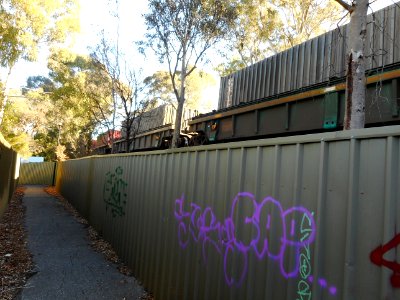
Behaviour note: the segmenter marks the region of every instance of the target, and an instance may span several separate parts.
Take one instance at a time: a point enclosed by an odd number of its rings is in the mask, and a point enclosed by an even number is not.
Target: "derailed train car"
[[[225,77],[221,78],[218,111],[196,117],[189,121],[191,131],[200,133],[202,138],[196,137],[192,144],[227,141],[233,140],[308,133],[341,129],[343,125],[345,97],[346,50],[349,31],[349,26],[345,25],[238,71]],[[367,75],[366,114],[366,127],[379,126],[400,123],[399,109],[400,47],[400,7],[395,4],[368,16],[366,47],[365,55]]]
[[[166,149],[170,147],[171,139],[174,130],[175,116],[176,112],[174,107],[171,105],[164,104],[146,112],[136,119],[132,125],[131,134],[131,140],[129,150],[127,147],[126,138],[127,134],[124,129],[124,125],[122,131],[121,136],[115,139],[112,146],[110,143],[101,143],[93,149],[93,154],[101,154],[124,153],[128,152],[149,150],[156,149]],[[199,114],[197,110],[185,108],[183,113],[182,122],[182,126],[187,132],[189,128],[188,121]],[[192,135],[182,133],[181,146],[185,146],[189,145],[189,140]]]
[[[333,30],[222,78],[220,84],[218,110],[205,114],[199,114],[190,111],[183,116],[183,128],[179,146],[191,146],[222,142],[338,130],[343,128],[345,102],[346,58],[349,30],[349,25],[344,25]],[[366,127],[400,124],[400,6],[394,4],[372,14],[368,15],[365,56],[367,81],[367,88],[365,108],[366,114]],[[129,152],[153,149],[165,149],[170,147],[174,125],[175,112],[172,107],[163,106],[157,109],[155,117],[149,118],[136,136]],[[115,143],[114,152],[128,152],[124,147],[124,138]]]

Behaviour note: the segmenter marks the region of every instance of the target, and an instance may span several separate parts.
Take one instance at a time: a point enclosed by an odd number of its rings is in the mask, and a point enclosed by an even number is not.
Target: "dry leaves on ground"
[[[24,194],[24,188],[18,186],[11,200],[7,209],[0,222],[0,299],[13,299],[24,286],[27,280],[32,274],[33,264],[31,254],[27,248],[26,233],[24,225],[25,208],[22,203],[22,199]]]

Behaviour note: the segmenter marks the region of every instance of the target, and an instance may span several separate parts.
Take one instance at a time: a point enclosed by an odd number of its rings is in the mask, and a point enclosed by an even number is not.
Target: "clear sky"
[[[89,53],[87,47],[91,46],[94,47],[98,40],[98,32],[102,29],[104,29],[112,34],[115,30],[114,23],[109,13],[110,7],[109,3],[112,3],[116,0],[81,0],[81,32],[77,39],[74,50],[79,53]],[[143,39],[146,28],[142,16],[146,12],[147,6],[147,0],[119,0],[120,4],[120,9],[119,13],[121,22],[120,29],[120,34],[123,46],[127,52],[133,49],[133,42]],[[16,65],[9,80],[9,88],[18,88],[26,84],[26,80],[28,76],[37,75],[41,75],[45,76],[49,73],[46,67],[46,61],[47,51],[42,51],[38,62],[30,63],[22,61]],[[132,58],[139,66],[144,68],[146,74],[150,74],[155,71],[163,68],[149,50],[145,59],[142,55],[132,53]],[[399,0],[375,0],[372,4],[374,11],[389,5]],[[209,71],[212,66],[208,66]]]
[[[97,43],[99,39],[99,32],[104,29],[111,34],[116,31],[115,23],[109,13],[110,7],[109,2],[115,2],[111,0],[81,0],[81,10],[80,14],[81,32],[77,37],[74,49],[77,53],[89,54],[88,47],[94,47]],[[120,0],[120,18],[121,22],[120,29],[120,34],[124,49],[132,49],[134,41],[137,41],[143,38],[146,27],[143,21],[142,14],[146,12],[147,4],[147,0]],[[47,76],[46,59],[49,52],[43,49],[37,62],[30,62],[20,61],[15,67],[9,79],[9,88],[18,88],[26,84],[27,77],[34,75],[40,75]],[[146,64],[146,69],[156,70],[160,68],[156,59],[152,57],[144,61],[144,57],[140,55],[137,60]]]

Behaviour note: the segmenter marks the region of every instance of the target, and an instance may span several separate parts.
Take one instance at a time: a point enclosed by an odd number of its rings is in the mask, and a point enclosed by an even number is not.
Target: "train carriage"
[[[183,118],[183,127],[180,146],[192,146],[211,143],[338,130],[343,128],[345,101],[346,59],[349,25],[344,25],[231,74],[221,78],[218,105],[218,111],[198,115],[195,111],[187,111]],[[365,127],[400,124],[400,5],[393,4],[368,16],[365,54],[367,85],[365,113]],[[148,114],[154,114],[141,124],[141,128],[136,136],[129,151],[138,151],[156,149],[164,149],[170,146],[174,126],[175,112],[172,107],[163,105]],[[124,137],[115,143],[114,152],[128,152],[124,147]]]
[[[211,142],[228,141],[232,140],[307,133],[341,129],[343,125],[345,96],[346,53],[349,25],[345,25],[270,57],[227,76],[221,78],[218,111],[196,117],[189,122],[191,131],[200,132]],[[366,106],[366,127],[387,125],[400,123],[399,108],[400,46],[400,7],[395,4],[369,15],[368,20],[365,56],[367,81]]]

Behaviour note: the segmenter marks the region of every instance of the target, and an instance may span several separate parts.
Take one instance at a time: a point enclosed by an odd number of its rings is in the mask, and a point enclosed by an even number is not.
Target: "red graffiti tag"
[[[371,261],[375,264],[379,266],[383,266],[388,268],[392,270],[393,272],[392,276],[391,277],[391,283],[394,288],[400,288],[400,265],[398,262],[394,261],[389,261],[383,258],[384,254],[396,247],[400,244],[400,234],[396,236],[390,241],[384,245],[383,246],[381,245],[371,252],[370,257]]]

